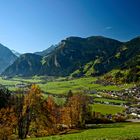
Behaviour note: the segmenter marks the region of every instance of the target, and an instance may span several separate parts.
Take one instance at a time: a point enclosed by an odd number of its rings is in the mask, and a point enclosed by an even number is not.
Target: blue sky
[[[72,36],[89,37],[87,36],[100,35],[105,36],[121,40],[122,41],[126,41],[130,39],[140,35],[140,0],[0,0],[0,42],[11,49],[13,49],[21,53],[29,52],[33,52],[43,50],[47,48],[52,44],[56,44],[66,37]]]

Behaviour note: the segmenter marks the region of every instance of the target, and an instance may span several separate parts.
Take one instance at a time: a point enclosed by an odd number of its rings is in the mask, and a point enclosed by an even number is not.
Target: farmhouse
[[[18,88],[26,88],[30,85],[22,83],[21,83],[20,84],[16,84],[15,87]]]

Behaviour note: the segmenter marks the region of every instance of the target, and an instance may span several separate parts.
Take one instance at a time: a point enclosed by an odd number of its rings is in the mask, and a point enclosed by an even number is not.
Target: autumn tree
[[[51,123],[55,125],[57,122],[57,117],[58,113],[57,106],[55,102],[53,97],[52,96],[48,96],[47,100],[47,104],[46,104],[48,115],[50,122],[53,122]]]
[[[48,98],[44,100],[42,108],[42,115],[44,115],[45,119],[46,117],[45,124],[49,135],[50,134],[54,134],[58,131],[56,126],[59,118],[59,109],[55,102],[53,97],[52,96],[48,96]]]
[[[76,94],[69,98],[68,102],[66,106],[63,110],[63,113],[65,114],[62,114],[63,118],[67,119],[65,121],[66,123],[66,121],[72,124],[71,125],[70,127],[84,127],[87,113],[88,104],[89,100],[87,96],[80,94]],[[69,115],[67,117],[63,116],[65,115]],[[64,123],[64,120],[63,121]]]
[[[43,96],[41,91],[39,87],[40,86],[38,86],[34,84],[33,84],[27,94],[24,99],[23,108],[22,116],[23,115],[25,119],[25,138],[29,132],[30,127],[32,129],[32,131],[34,131],[36,132],[37,131],[38,115],[42,114],[41,113],[41,104]],[[31,125],[35,125],[33,127],[37,129],[33,129],[32,128],[32,127],[29,126]]]
[[[46,99],[44,98],[39,86],[35,85],[32,85],[25,95],[21,94],[22,95],[19,99],[18,97],[17,105],[17,109],[18,127],[18,134],[20,139],[24,139],[28,136],[26,135],[38,137],[43,136],[49,135],[51,134],[55,134],[57,130],[56,131],[57,117],[57,106],[54,101],[53,97],[50,96]]]
[[[18,135],[20,139],[25,139],[28,134],[29,134],[29,130],[31,125],[31,121],[32,122],[36,121],[37,116],[41,110],[40,111],[40,106],[42,98],[42,94],[40,88],[36,85],[32,85],[30,89],[25,93],[25,92],[20,90],[19,92],[19,96],[17,96],[16,100],[15,113],[16,111],[17,121],[17,125]]]
[[[12,107],[7,107],[5,108],[0,109],[0,139],[5,140],[6,140],[10,139],[13,135],[14,134],[15,136],[16,132],[15,129],[16,131],[17,122],[16,113],[15,115],[14,108]]]
[[[13,133],[14,135],[15,131],[14,131],[16,128],[17,122],[16,118],[16,114],[15,114],[13,105],[12,104],[12,97],[14,96],[12,96],[10,91],[4,87],[2,85],[0,88],[0,139],[6,140],[7,139],[12,136]]]
[[[71,118],[72,115],[71,114],[72,112],[70,107],[66,106],[64,108],[63,106],[60,110],[61,117],[60,122],[61,125],[60,126],[59,125],[60,129],[64,129],[63,128],[65,124],[68,128],[72,126],[72,116]]]

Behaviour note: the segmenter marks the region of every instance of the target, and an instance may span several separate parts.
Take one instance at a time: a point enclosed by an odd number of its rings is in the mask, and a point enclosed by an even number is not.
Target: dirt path
[[[140,122],[140,119],[129,119],[125,121],[132,122]]]

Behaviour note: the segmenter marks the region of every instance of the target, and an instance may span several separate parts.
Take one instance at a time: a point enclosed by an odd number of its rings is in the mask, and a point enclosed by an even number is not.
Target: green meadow
[[[9,86],[9,89],[14,90],[15,90],[15,85],[21,83],[29,83],[27,84],[35,83],[39,85],[42,91],[50,93],[59,94],[64,94],[71,90],[74,92],[84,92],[86,90],[111,90],[116,91],[131,87],[134,85],[130,84],[119,86],[111,85],[105,86],[98,84],[93,83],[95,82],[97,78],[93,77],[80,78],[76,79],[67,80],[66,78],[61,77],[54,80],[49,80],[49,78],[39,77],[24,78],[20,77],[16,77],[9,79],[7,79],[5,80],[0,77],[0,84]],[[12,86],[14,87],[11,87]]]
[[[70,80],[56,81],[51,81],[44,84],[39,84],[39,85],[44,92],[46,92],[58,94],[62,94],[66,93],[70,90],[72,90],[74,92],[83,92],[87,90],[109,90],[107,91],[111,90],[116,91],[122,90],[126,88],[129,88],[133,86],[132,84],[122,85],[124,86],[118,86],[112,85],[104,86],[99,84],[95,84],[96,78],[94,77],[89,77],[85,78],[82,78]]]
[[[125,108],[121,106],[113,105],[99,104],[93,104],[92,107],[92,111],[96,112],[100,112],[100,113],[105,115],[106,114],[111,114],[122,113],[125,109]]]
[[[0,77],[0,84],[5,85],[13,85],[13,86],[19,83],[18,81],[14,81],[13,79],[9,79],[5,80],[1,78],[3,77]]]
[[[9,85],[9,89],[12,90],[16,90],[15,85],[21,83],[29,83],[27,84],[35,83],[39,85],[42,91],[46,92],[53,94],[65,94],[70,90],[72,90],[72,92],[83,92],[88,90],[92,91],[93,90],[106,90],[110,91],[110,90],[114,91],[118,91],[123,89],[132,87],[134,85],[130,84],[119,86],[111,85],[105,86],[98,84],[93,83],[95,82],[97,78],[93,77],[89,77],[76,79],[67,80],[66,78],[61,77],[54,80],[50,80],[46,78],[42,77],[38,77],[26,78],[16,77],[9,79],[5,80],[0,77],[0,83],[4,85]],[[120,140],[131,140],[140,139],[140,123],[116,123],[112,124],[105,124],[95,125],[91,128],[86,129],[82,130],[73,130],[64,135],[60,135],[37,138],[33,138],[28,140],[113,140],[111,139]],[[96,112],[100,112],[102,114],[112,114],[121,113],[126,109],[122,106],[114,105],[103,104],[99,104],[95,103],[91,105],[92,107],[92,111]],[[90,94],[90,96],[93,96],[94,100],[95,101],[113,103],[120,103],[118,104],[126,103],[126,101],[111,99],[103,98],[97,98],[96,95],[98,94]],[[66,99],[63,97],[59,98],[54,96],[54,99],[56,103],[60,106],[64,104]],[[44,97],[48,97],[48,94],[44,94]]]
[[[114,124],[104,124],[94,125],[92,128],[83,130],[76,131],[75,133],[71,132],[74,134],[69,134],[53,136],[44,137],[38,138],[33,138],[29,140],[139,140],[140,138],[140,123],[116,123]]]

